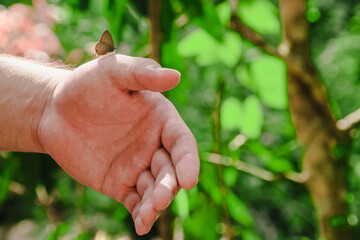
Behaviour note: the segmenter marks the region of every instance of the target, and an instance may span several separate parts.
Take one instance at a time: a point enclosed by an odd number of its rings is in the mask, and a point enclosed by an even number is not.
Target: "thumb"
[[[98,59],[99,65],[104,63],[109,76],[119,87],[134,91],[143,90],[149,90],[159,92],[169,90],[177,86],[180,80],[180,73],[173,69],[163,68],[154,60],[147,58],[132,57],[118,54],[116,55],[109,55]]]

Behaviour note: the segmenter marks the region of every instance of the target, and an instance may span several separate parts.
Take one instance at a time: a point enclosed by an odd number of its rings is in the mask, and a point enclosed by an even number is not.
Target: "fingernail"
[[[170,72],[177,73],[179,76],[180,78],[181,74],[179,71],[178,71],[174,69],[168,68],[164,68],[160,66],[153,66],[153,69],[158,72]]]

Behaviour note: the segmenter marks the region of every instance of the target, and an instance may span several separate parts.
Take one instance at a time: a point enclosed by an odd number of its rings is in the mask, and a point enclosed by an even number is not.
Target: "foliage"
[[[256,169],[261,168],[274,173],[300,172],[302,151],[296,141],[295,131],[290,118],[286,88],[286,64],[277,58],[269,56],[228,28],[231,14],[231,7],[228,1],[163,0],[161,19],[162,42],[161,47],[161,64],[165,67],[175,68],[182,73],[182,80],[178,87],[164,94],[173,102],[198,141],[202,164],[199,183],[193,190],[181,190],[171,207],[173,213],[176,231],[182,231],[185,239],[219,239],[230,232],[234,238],[247,240],[268,239],[304,240],[316,238],[316,217],[309,194],[302,185],[286,180],[270,182],[229,166],[219,165],[209,162],[209,155],[214,152],[230,158],[232,162],[239,160]],[[56,239],[67,236],[72,239],[93,239],[104,234],[114,239],[125,235],[136,239],[131,218],[123,206],[113,200],[77,183],[61,170],[50,157],[38,154],[12,153],[3,152],[0,161],[0,233],[7,231],[7,236],[26,219],[33,221],[32,233],[35,239]],[[350,0],[340,1],[309,0],[307,16],[311,24],[311,59],[315,64],[327,89],[331,108],[337,117],[343,117],[360,106],[359,92],[360,50],[360,4]],[[147,1],[111,0],[51,0],[57,10],[57,20],[53,29],[63,48],[61,53],[48,52],[67,63],[77,65],[94,58],[93,46],[104,29],[109,29],[118,44],[117,48],[120,53],[144,57],[150,56],[149,35],[150,27],[147,15]],[[242,20],[274,45],[279,45],[281,37],[281,26],[277,0],[242,0],[238,6],[237,11]],[[350,208],[350,216],[332,221],[336,225],[340,221],[348,221],[353,228],[357,239],[360,235],[358,226],[360,189],[360,133],[356,130],[352,149],[345,150],[350,157],[350,173],[347,177],[349,190],[345,198]],[[146,238],[158,236],[155,227]],[[1,0],[0,4],[9,6],[15,2]]]

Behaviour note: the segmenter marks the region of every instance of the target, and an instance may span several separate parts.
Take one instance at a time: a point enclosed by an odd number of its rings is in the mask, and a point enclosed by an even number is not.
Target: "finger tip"
[[[199,158],[197,158],[191,154],[188,154],[183,157],[183,159],[177,164],[176,168],[176,172],[178,177],[179,184],[182,188],[187,189],[191,189],[196,185],[198,181],[198,177],[200,169],[200,165],[198,159]]]
[[[157,75],[159,83],[161,86],[161,91],[166,91],[171,89],[175,87],[179,84],[181,76],[180,72],[174,69],[158,67],[156,68],[155,69],[156,75]]]
[[[193,188],[198,182],[198,178],[197,177],[195,178],[189,179],[186,181],[182,181],[184,182],[178,181],[180,182],[180,186],[184,189],[188,190]]]
[[[177,80],[178,84],[180,81],[181,77],[181,73],[178,71],[174,69],[172,69],[174,75]]]
[[[147,234],[150,231],[151,227],[152,226],[148,226],[144,225],[139,216],[138,218],[136,218],[134,223],[135,225],[135,230],[136,232],[139,236]]]
[[[141,221],[145,226],[148,225],[150,226],[151,225],[155,222],[157,215],[156,208],[155,210],[153,206],[147,205],[149,206],[143,206],[140,211],[140,217]]]

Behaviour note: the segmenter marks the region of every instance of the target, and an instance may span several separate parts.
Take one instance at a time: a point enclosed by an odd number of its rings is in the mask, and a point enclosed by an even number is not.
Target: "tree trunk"
[[[312,198],[318,219],[318,225],[320,237],[329,240],[343,240],[352,239],[350,228],[347,222],[348,209],[344,199],[346,191],[346,175],[348,170],[345,159],[338,159],[334,154],[334,148],[350,139],[349,135],[342,134],[342,132],[336,128],[336,122],[329,107],[326,92],[324,87],[319,79],[316,71],[309,59],[309,49],[308,22],[306,18],[306,0],[281,0],[279,6],[283,29],[283,41],[279,49],[284,56],[287,66],[287,77],[289,104],[291,115],[296,131],[298,141],[304,150],[303,163],[303,171],[308,173],[309,178],[305,183]]]

